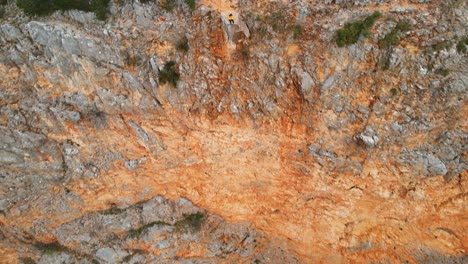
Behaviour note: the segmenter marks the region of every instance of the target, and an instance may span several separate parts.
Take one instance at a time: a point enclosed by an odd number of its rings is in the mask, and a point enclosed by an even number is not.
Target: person
[[[228,17],[229,23],[230,24],[234,24],[234,18],[231,12]]]

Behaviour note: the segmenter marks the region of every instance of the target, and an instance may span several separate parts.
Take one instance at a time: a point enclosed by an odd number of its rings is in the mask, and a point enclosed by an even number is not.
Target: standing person
[[[229,23],[230,24],[234,24],[234,18],[231,12],[228,17]]]

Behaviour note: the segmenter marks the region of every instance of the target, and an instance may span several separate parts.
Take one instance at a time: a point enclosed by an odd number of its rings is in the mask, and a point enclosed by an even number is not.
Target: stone
[[[378,135],[375,131],[371,126],[367,126],[364,131],[360,133],[357,137],[359,139],[369,148],[376,146],[380,139]]]
[[[431,153],[426,152],[422,151],[412,151],[408,152],[404,152],[401,156],[396,159],[399,162],[403,164],[410,165],[412,171],[412,175],[423,177],[429,177],[447,174],[447,169],[444,163],[437,157]]]
[[[100,248],[102,249],[98,249],[95,255],[98,260],[102,263],[117,263],[121,261],[124,257],[128,255],[129,254],[125,251],[121,250],[117,250],[110,248]]]
[[[306,72],[304,72],[302,73],[301,84],[301,90],[304,95],[308,94],[315,85],[315,83],[311,76]]]

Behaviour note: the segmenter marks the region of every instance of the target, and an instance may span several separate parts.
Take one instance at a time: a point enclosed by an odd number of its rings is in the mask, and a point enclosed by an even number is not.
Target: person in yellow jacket
[[[229,24],[234,24],[234,17],[231,12],[228,17]]]

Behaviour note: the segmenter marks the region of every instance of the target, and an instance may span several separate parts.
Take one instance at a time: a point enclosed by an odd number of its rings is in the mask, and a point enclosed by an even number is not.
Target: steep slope
[[[115,1],[110,6],[111,15],[107,22],[98,22],[92,14],[75,11],[57,12],[48,17],[26,18],[11,3],[0,27],[0,208],[1,234],[0,251],[7,263],[30,260],[42,263],[117,263],[375,263],[466,263],[468,241],[466,152],[467,106],[467,56],[455,45],[467,37],[468,12],[464,1],[238,1],[202,1],[193,12],[185,3],[168,13],[153,2]],[[339,49],[335,44],[336,31],[348,22],[361,20],[375,11],[383,13],[367,37],[353,45]],[[400,21],[407,21],[412,29],[400,34],[400,42],[384,49],[378,44]],[[160,82],[161,71],[167,61],[175,61],[180,78],[175,87]],[[226,12],[236,13],[235,25],[227,25]],[[183,49],[186,37],[189,50]]]

